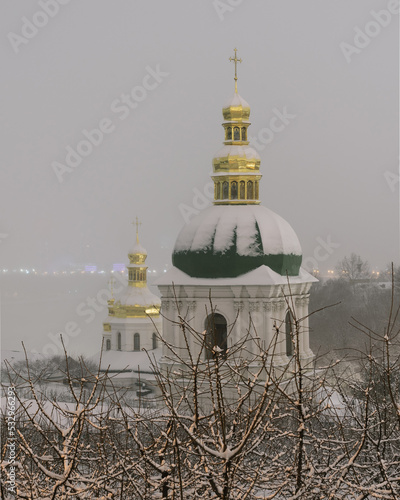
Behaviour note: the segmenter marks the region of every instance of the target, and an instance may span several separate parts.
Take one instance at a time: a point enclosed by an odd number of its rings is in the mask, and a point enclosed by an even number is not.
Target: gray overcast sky
[[[2,139],[1,158],[1,181],[0,252],[3,267],[61,267],[71,262],[92,262],[104,265],[127,260],[126,253],[134,237],[131,222],[137,214],[142,221],[141,240],[149,254],[149,266],[161,267],[170,262],[174,241],[184,221],[182,210],[193,205],[195,187],[203,192],[210,179],[212,157],[223,143],[221,106],[233,93],[233,65],[227,61],[236,45],[243,62],[239,67],[239,93],[252,105],[250,136],[270,138],[269,125],[277,110],[291,115],[284,128],[259,148],[263,176],[260,196],[262,203],[287,219],[299,236],[305,257],[313,257],[322,239],[337,244],[320,266],[332,266],[343,256],[355,250],[373,265],[382,266],[399,257],[398,106],[399,83],[398,16],[381,14],[382,27],[375,23],[373,11],[387,10],[391,0],[251,0],[153,1],[91,0],[66,2],[47,22],[39,1],[2,1],[0,18],[2,74],[0,83]],[[74,149],[84,137],[81,130],[97,128],[101,120],[106,118],[112,131],[71,173],[65,173],[60,184],[51,165],[56,161],[64,164],[67,145]],[[139,101],[125,119],[116,101],[143,82],[150,69],[168,74]],[[346,58],[340,45],[343,41],[353,46],[357,27],[364,33],[369,30],[371,37],[359,36],[359,48]],[[24,19],[45,25],[32,32]],[[25,43],[9,33],[21,36],[24,24]],[[146,84],[153,87],[154,78],[147,77]]]

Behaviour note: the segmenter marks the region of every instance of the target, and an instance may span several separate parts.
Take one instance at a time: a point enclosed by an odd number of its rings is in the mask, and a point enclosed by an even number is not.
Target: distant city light
[[[125,264],[123,263],[114,263],[113,266],[113,271],[122,272],[125,270]]]
[[[97,270],[97,266],[95,265],[86,265],[85,268],[85,272],[96,272]]]

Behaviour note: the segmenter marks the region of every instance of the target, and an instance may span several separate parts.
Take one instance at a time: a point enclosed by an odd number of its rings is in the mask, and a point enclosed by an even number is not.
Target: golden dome
[[[137,242],[133,249],[131,251],[128,255],[129,261],[130,259],[130,264],[135,264],[137,265],[144,264],[147,257],[147,251]]]
[[[235,57],[230,59],[235,65],[235,93],[223,107],[223,113],[224,121],[222,125],[224,129],[225,138],[223,147],[213,159],[214,205],[259,205],[259,182],[261,178],[260,167],[260,157],[256,150],[249,145],[248,134],[250,111],[250,106],[237,92],[237,63],[242,61],[237,56],[237,50],[235,49]]]
[[[256,150],[249,146],[245,145],[226,145],[213,157],[213,170],[215,173],[222,172],[230,172],[234,173],[241,172],[245,173],[259,172],[260,168],[260,157]]]
[[[247,122],[250,116],[250,107],[248,103],[236,92],[235,92],[233,96],[223,107],[223,114],[224,120],[228,121]]]

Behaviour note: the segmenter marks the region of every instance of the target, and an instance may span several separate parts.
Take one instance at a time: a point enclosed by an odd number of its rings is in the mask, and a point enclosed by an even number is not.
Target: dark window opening
[[[229,185],[227,181],[224,181],[223,184],[223,188],[222,199],[228,199],[229,197]]]
[[[245,199],[245,181],[240,181],[240,199]]]
[[[231,199],[233,200],[237,200],[238,198],[238,192],[237,183],[238,182],[234,181],[231,184]]]
[[[215,313],[208,316],[205,321],[206,339],[205,359],[211,359],[218,354],[224,355],[226,354],[227,346],[227,322],[225,318],[220,314]],[[215,346],[217,349],[215,350]]]
[[[247,199],[254,199],[253,187],[253,183],[252,181],[248,181],[247,184]]]
[[[292,317],[290,311],[288,311],[285,318],[285,333],[286,351],[286,355],[290,358],[293,354],[293,339],[294,341],[293,332],[293,324]]]
[[[216,185],[216,194],[215,199],[217,200],[221,199],[221,186],[220,182],[217,182]]]
[[[139,333],[135,333],[134,336],[134,351],[139,351],[140,349],[140,335]]]

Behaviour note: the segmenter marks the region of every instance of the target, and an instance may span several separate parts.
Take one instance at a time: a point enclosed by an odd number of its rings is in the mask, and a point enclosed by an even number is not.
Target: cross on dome
[[[235,56],[234,58],[230,57],[229,60],[230,62],[234,62],[235,66],[235,74],[234,78],[235,82],[235,91],[237,94],[237,63],[240,62],[241,64],[242,60],[243,59],[238,59],[237,56],[237,50],[235,47],[234,52],[235,52]]]
[[[138,216],[137,218],[136,216],[136,220],[131,223],[134,225],[136,225],[136,238],[137,244],[139,244],[139,240],[138,233],[139,226],[143,223],[139,222]]]
[[[114,286],[116,282],[115,278],[112,276],[108,282],[109,286],[110,284],[111,297],[113,300],[114,296]]]

